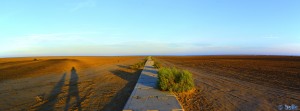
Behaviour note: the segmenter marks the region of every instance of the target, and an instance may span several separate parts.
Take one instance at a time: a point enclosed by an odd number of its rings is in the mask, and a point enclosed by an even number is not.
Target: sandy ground
[[[174,66],[188,70],[193,73],[194,79],[195,79],[196,89],[194,93],[182,94],[177,94],[177,95],[183,106],[188,111],[218,110],[240,110],[244,111],[263,110],[267,111],[278,110],[278,105],[297,105],[299,110],[300,103],[300,57],[291,57],[269,56],[210,56],[204,57],[199,56],[197,57],[154,57],[166,66]]]
[[[37,57],[36,61],[32,58],[4,58],[0,59],[0,106],[0,111],[33,110],[92,110],[115,111],[121,110],[124,106],[133,89],[141,71],[142,70],[135,70],[129,69],[129,66],[142,60],[145,57]]]

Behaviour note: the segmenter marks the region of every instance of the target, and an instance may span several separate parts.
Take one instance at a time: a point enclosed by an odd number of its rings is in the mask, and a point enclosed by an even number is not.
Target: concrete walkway
[[[165,92],[158,90],[156,85],[158,80],[157,75],[157,71],[153,66],[154,62],[152,60],[148,60],[146,63],[144,68],[134,89],[123,110],[124,111],[184,111],[182,107],[176,98],[177,97],[173,94],[168,92]]]

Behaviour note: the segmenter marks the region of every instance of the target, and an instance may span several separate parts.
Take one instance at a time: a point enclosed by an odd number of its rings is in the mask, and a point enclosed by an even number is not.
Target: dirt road
[[[142,60],[145,57],[44,57],[37,60],[30,58],[12,58],[0,59],[0,77],[1,75],[0,84],[0,111],[33,110],[102,110],[104,111],[121,110],[124,106],[133,89],[141,70],[135,70],[129,69],[129,65],[131,65]]]
[[[263,110],[278,110],[278,105],[297,105],[299,110],[300,102],[300,57],[260,56],[202,56],[196,57],[155,57],[166,66],[174,66],[191,71],[195,79],[196,89],[195,93],[191,94],[177,94],[185,109],[189,111],[204,110],[240,110],[244,111]]]

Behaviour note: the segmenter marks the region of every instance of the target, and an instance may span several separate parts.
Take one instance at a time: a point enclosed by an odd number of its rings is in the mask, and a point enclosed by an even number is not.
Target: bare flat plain
[[[300,101],[300,57],[290,56],[176,56],[172,57],[163,56],[154,58],[166,66],[172,66],[188,70],[193,73],[193,76],[195,81],[196,89],[193,93],[177,94],[178,98],[181,102],[186,111],[218,110],[240,110],[244,111],[263,110],[267,111],[278,110],[278,105],[297,105],[299,111]]]
[[[0,111],[32,110],[90,110],[115,111],[122,110],[136,83],[140,74],[141,70],[134,70],[129,68],[129,66],[142,60],[145,58],[136,56],[134,57],[40,57],[32,58],[34,57],[22,58],[0,58]]]

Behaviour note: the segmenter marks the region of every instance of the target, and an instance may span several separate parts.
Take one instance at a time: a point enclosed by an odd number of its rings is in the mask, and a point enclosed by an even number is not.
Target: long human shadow
[[[69,104],[72,97],[75,97],[76,99],[76,108],[77,106],[79,111],[83,110],[81,108],[80,99],[78,87],[78,75],[74,66],[73,68],[72,66],[70,80],[69,85],[68,98],[67,96],[65,110],[66,111],[69,109],[70,105],[71,104]]]
[[[110,72],[117,76],[129,82],[123,87],[123,88],[118,91],[108,104],[105,105],[103,109],[99,109],[102,111],[122,111],[122,110],[131,94],[134,88],[136,83],[137,83],[138,78],[141,73],[142,70],[140,69],[141,70],[137,70],[134,72],[128,72],[121,70],[114,70]],[[118,66],[121,68],[129,69],[129,67],[125,66]]]
[[[51,111],[55,110],[53,109],[55,104],[58,100],[57,96],[58,98],[58,96],[61,92],[62,88],[64,85],[66,74],[67,73],[64,73],[60,80],[58,82],[55,86],[51,91],[49,96],[46,100],[48,101],[40,106],[39,107],[37,110],[40,111]]]

